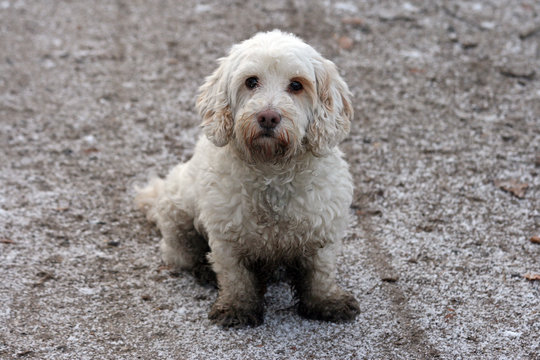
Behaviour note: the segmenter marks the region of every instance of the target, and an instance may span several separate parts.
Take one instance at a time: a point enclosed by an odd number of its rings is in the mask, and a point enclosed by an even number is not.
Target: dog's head
[[[339,143],[348,133],[353,112],[348,88],[332,62],[323,58],[317,51],[293,35],[275,30],[271,32],[257,34],[252,38],[233,46],[228,56],[220,59],[218,69],[206,81],[200,89],[197,107],[203,121],[202,126],[207,137],[217,146],[224,146],[230,143],[247,162],[284,162],[306,151],[310,151],[317,156],[322,156]]]

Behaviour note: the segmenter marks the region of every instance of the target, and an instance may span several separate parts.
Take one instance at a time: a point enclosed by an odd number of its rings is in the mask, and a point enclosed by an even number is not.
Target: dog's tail
[[[156,206],[162,193],[163,195],[165,181],[160,178],[156,177],[151,179],[149,183],[145,186],[141,188],[136,185],[135,190],[137,194],[135,198],[135,203],[136,207],[146,213],[146,216],[148,220],[155,223],[157,220],[157,211]]]

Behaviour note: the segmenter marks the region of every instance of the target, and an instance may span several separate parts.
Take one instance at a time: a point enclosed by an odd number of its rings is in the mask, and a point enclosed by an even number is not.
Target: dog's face
[[[310,151],[317,155],[322,155],[341,141],[348,133],[352,112],[349,90],[339,75],[333,63],[325,59],[311,47],[292,35],[276,31],[261,33],[233,47],[228,56],[219,60],[220,65],[201,88],[197,106],[203,120],[203,127],[207,137],[219,147],[231,143],[243,159],[251,163],[264,162],[280,163],[285,162],[306,151]]]

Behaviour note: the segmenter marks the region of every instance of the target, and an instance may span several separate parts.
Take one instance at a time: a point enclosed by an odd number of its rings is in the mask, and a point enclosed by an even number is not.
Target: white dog
[[[197,105],[205,135],[198,141],[192,160],[174,167],[166,179],[154,179],[144,189],[138,189],[137,203],[158,226],[163,236],[161,247],[164,261],[179,268],[193,271],[198,278],[209,281],[217,280],[219,294],[209,314],[211,320],[224,326],[259,325],[263,320],[263,298],[267,281],[276,268],[286,269],[299,298],[298,311],[303,317],[331,321],[352,320],[359,311],[358,304],[352,295],[338,287],[335,279],[336,257],[349,220],[353,189],[351,176],[338,144],[348,133],[353,112],[348,87],[337,72],[335,65],[297,37],[276,30],[259,34],[233,47],[228,56],[220,59],[218,68],[201,87]]]

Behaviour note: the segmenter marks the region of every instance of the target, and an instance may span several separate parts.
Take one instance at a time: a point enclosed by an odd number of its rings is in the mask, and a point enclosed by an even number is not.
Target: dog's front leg
[[[298,311],[301,316],[311,319],[336,322],[351,320],[355,318],[359,312],[359,305],[353,295],[338,286],[335,279],[335,251],[332,244],[320,250],[315,256],[302,258],[298,260],[290,270],[294,285],[296,289],[299,300]]]
[[[262,324],[264,311],[263,300],[263,293],[262,289],[263,285],[254,273],[245,267],[233,250],[229,243],[223,244],[213,244],[211,253],[209,255],[212,266],[217,276],[219,291],[218,297],[213,305],[209,314],[209,318],[215,323],[225,327],[256,326]]]

